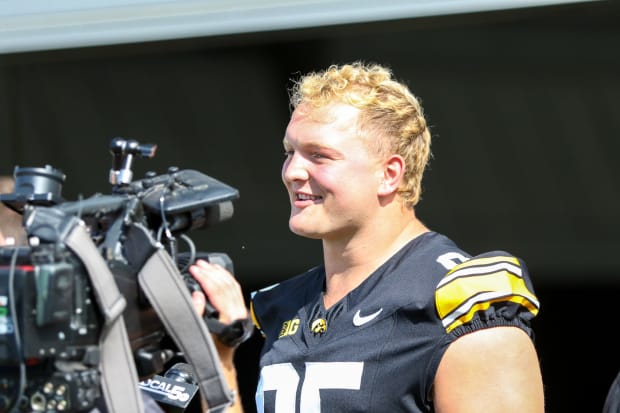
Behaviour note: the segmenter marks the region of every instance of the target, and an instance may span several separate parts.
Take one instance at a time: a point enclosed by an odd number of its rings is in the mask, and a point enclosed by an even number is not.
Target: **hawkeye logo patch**
[[[298,319],[292,319],[294,320],[289,320],[284,322],[283,324],[279,335],[278,338],[281,338],[286,336],[293,335],[297,332],[300,324],[300,320]]]
[[[363,325],[371,321],[377,317],[381,313],[383,309],[381,307],[379,310],[371,314],[362,317],[359,309],[355,314],[353,318],[353,324],[358,327]]]
[[[322,334],[326,332],[327,328],[327,323],[325,319],[319,318],[315,320],[314,320],[311,325],[311,330],[315,335],[318,334]]]

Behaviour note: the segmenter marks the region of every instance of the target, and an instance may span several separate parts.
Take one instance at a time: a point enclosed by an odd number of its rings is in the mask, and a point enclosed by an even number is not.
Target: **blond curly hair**
[[[431,135],[420,102],[404,84],[394,79],[391,69],[377,64],[366,64],[362,62],[355,62],[350,64],[340,65],[332,65],[324,71],[310,73],[295,81],[289,92],[291,106],[293,110],[303,103],[313,109],[324,108],[333,103],[342,103],[351,105],[360,109],[358,132],[361,137],[366,137],[371,147],[380,157],[396,153],[404,158],[406,165],[405,175],[398,192],[407,207],[412,208],[420,201],[422,177],[431,155]]]

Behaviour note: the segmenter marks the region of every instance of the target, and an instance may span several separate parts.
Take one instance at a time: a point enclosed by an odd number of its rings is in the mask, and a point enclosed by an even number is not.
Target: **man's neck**
[[[326,291],[324,297],[324,303],[326,308],[330,307],[341,299],[358,286],[380,266],[414,238],[429,230],[415,217],[402,226],[389,225],[371,228],[366,234],[358,233],[353,237],[347,240],[323,240],[324,257],[326,273]]]

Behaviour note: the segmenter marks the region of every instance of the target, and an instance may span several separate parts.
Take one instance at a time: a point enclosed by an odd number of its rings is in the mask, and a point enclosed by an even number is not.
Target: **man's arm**
[[[190,267],[190,274],[198,281],[213,307],[219,311],[219,321],[225,324],[230,324],[236,320],[248,317],[248,312],[240,286],[234,277],[222,267],[200,260]],[[229,388],[234,392],[234,402],[226,413],[243,413],[243,408],[240,397],[234,358],[236,348],[227,346],[222,343],[214,335],[213,340],[219,355],[222,369]],[[193,292],[192,297],[196,311],[202,316],[205,309],[205,295],[200,292]],[[206,410],[206,404],[202,399],[203,410]]]
[[[544,413],[544,398],[542,378],[538,358],[532,341],[524,331],[516,327],[494,327],[463,335],[449,346],[441,361],[435,378],[433,397],[436,413],[466,413],[474,412],[497,413]]]

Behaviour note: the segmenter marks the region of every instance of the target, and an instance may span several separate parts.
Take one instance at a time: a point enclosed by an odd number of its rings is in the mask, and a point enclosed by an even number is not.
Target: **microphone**
[[[186,363],[176,363],[166,372],[164,376],[155,375],[148,379],[139,383],[140,389],[157,402],[166,405],[166,411],[172,413],[183,412],[188,406],[199,388],[198,384],[194,377],[194,372],[192,366]]]

